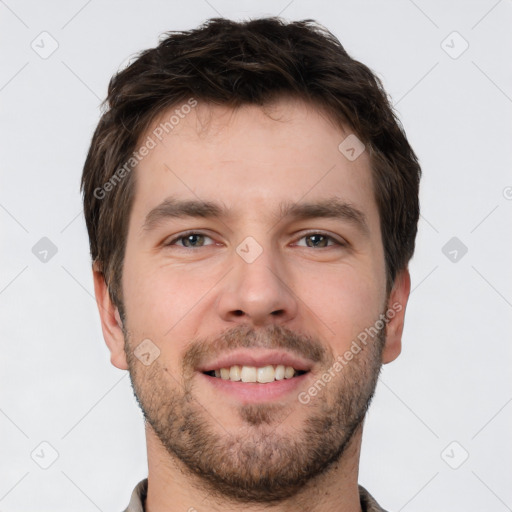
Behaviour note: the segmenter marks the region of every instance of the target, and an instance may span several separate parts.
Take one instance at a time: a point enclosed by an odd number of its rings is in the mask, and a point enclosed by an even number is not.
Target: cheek
[[[213,272],[197,272],[185,267],[179,268],[172,268],[156,265],[148,259],[135,257],[131,259],[127,256],[123,273],[123,288],[128,326],[132,330],[148,337],[152,336],[157,340],[161,340],[162,344],[169,339],[176,339],[180,336],[191,337],[200,323],[201,308],[208,301],[204,300],[205,293],[215,285],[215,277]]]
[[[343,266],[330,271],[309,273],[303,271],[297,276],[298,294],[305,306],[304,313],[311,316],[336,352],[343,352],[360,333],[375,323],[382,311],[385,297],[385,287],[381,275],[371,270],[364,272],[353,267]]]

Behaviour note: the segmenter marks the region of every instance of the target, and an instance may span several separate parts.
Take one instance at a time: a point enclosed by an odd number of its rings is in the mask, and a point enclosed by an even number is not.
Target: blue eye
[[[216,244],[211,237],[199,232],[190,231],[190,232],[183,233],[169,241],[164,243],[165,246],[176,246],[181,248],[194,249]],[[336,246],[342,247],[347,245],[331,236],[321,232],[312,232],[302,236],[294,245],[302,247],[321,249]],[[298,243],[304,240],[304,243]],[[206,243],[208,239],[210,242]]]
[[[343,246],[344,244],[335,239],[331,236],[320,232],[313,232],[303,236],[298,240],[306,240],[305,245],[301,244],[296,244],[304,247],[315,248],[324,248],[335,245],[339,246]]]
[[[177,245],[181,247],[188,248],[197,248],[212,244],[205,244],[206,239],[212,240],[211,238],[203,234],[195,232],[190,232],[181,235],[173,239],[164,245],[166,246]]]

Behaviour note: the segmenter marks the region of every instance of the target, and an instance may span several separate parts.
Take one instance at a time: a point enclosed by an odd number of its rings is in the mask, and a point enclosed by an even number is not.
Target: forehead
[[[375,229],[378,217],[373,191],[370,161],[366,150],[352,162],[340,151],[339,146],[351,134],[350,130],[337,126],[319,108],[295,99],[281,99],[264,107],[245,105],[235,109],[206,103],[186,101],[163,112],[141,138],[139,147],[145,144],[151,148],[135,169],[136,185],[133,215],[143,215],[170,196],[221,202],[235,213],[261,217],[268,212],[269,220],[281,204],[335,196],[365,212]]]

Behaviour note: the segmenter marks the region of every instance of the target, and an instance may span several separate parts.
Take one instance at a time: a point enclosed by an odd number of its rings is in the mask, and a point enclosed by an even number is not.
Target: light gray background
[[[155,45],[163,31],[193,28],[209,17],[220,15],[234,19],[280,13],[288,19],[314,18],[334,32],[351,55],[368,65],[382,78],[423,166],[422,211],[416,253],[411,265],[412,287],[401,358],[384,369],[365,429],[359,481],[390,511],[504,511],[512,508],[512,389],[510,385],[512,289],[511,222],[512,0],[450,1],[238,1],[213,0],[163,1],[0,1],[0,83],[2,159],[0,197],[1,248],[0,277],[1,380],[0,389],[0,511],[113,511],[125,508],[134,485],[147,474],[142,417],[133,398],[128,376],[110,365],[94,300],[86,233],[78,188],[82,165],[110,76],[135,52]],[[43,237],[49,237],[59,252],[43,263],[31,249]],[[54,38],[59,48],[45,60],[38,54],[50,50]],[[48,442],[59,456],[47,470],[39,466],[52,463],[52,448],[39,443]],[[453,236],[456,245],[442,249]]]

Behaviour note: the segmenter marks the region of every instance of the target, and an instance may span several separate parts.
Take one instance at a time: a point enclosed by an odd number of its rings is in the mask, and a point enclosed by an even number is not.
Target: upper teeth
[[[226,380],[248,382],[268,383],[272,381],[292,378],[295,374],[294,368],[290,366],[279,365],[275,366],[270,365],[262,367],[244,366],[235,365],[228,368],[222,368],[218,370],[215,370],[215,376]]]

